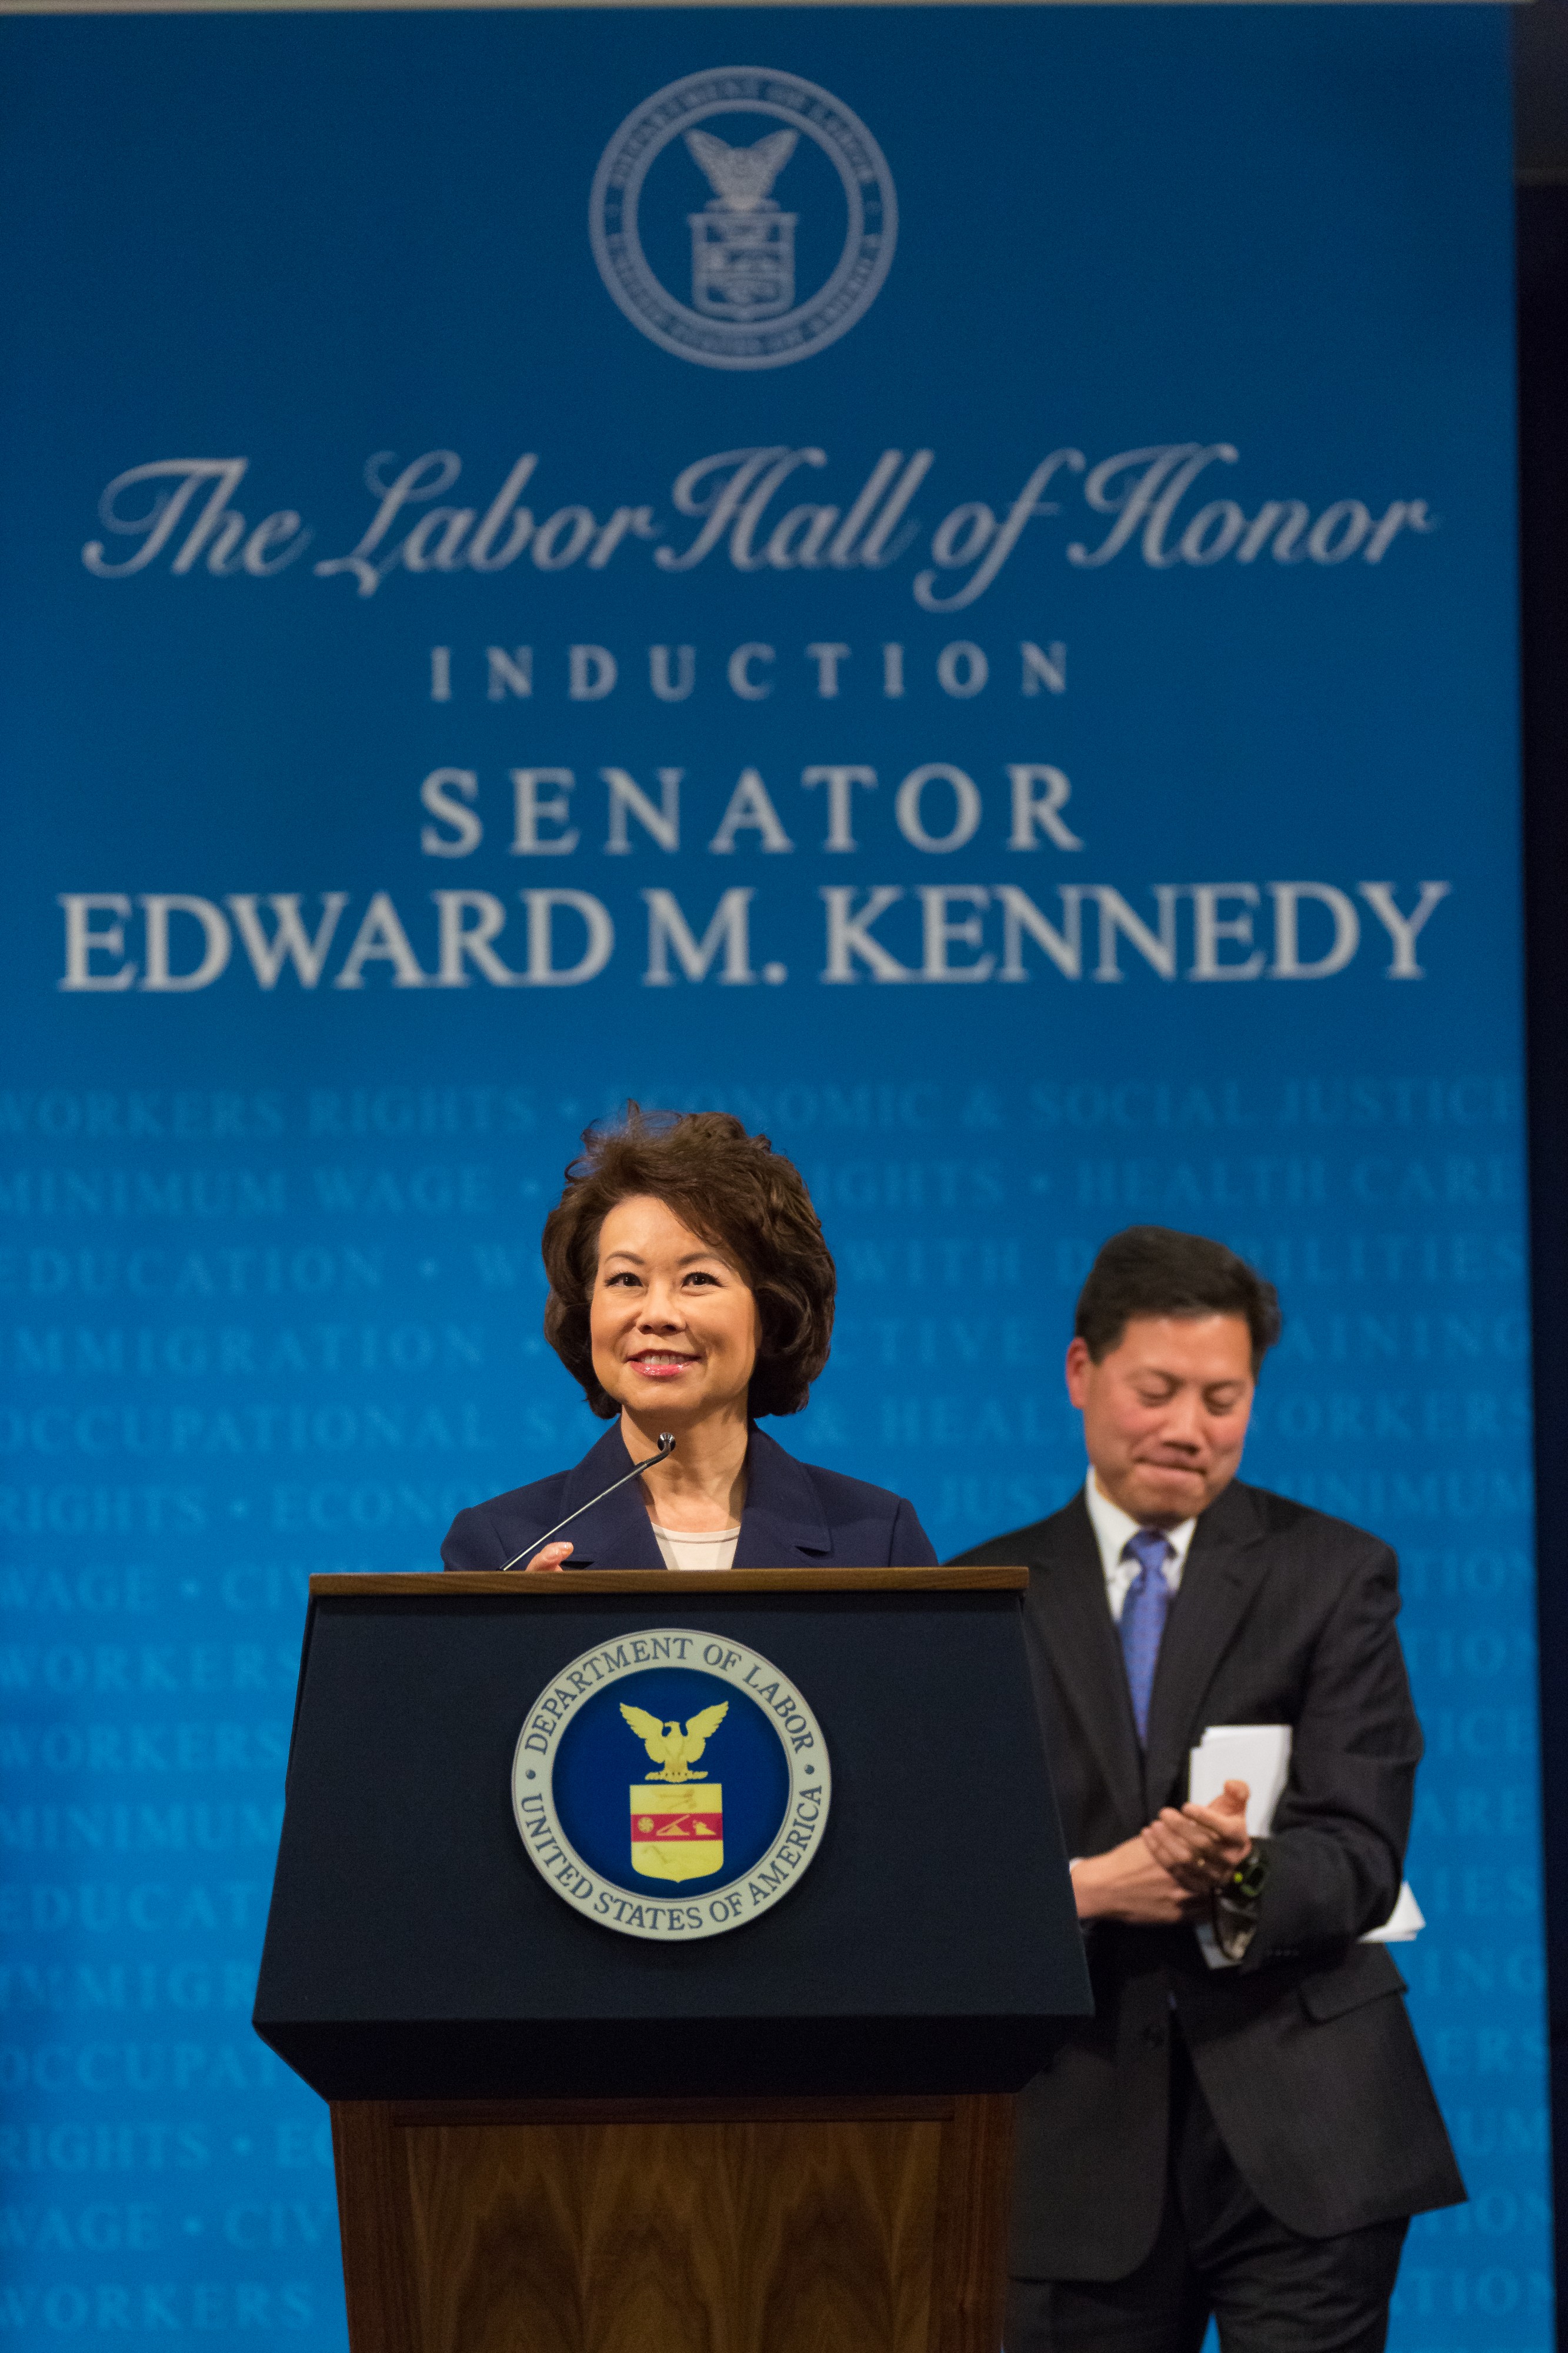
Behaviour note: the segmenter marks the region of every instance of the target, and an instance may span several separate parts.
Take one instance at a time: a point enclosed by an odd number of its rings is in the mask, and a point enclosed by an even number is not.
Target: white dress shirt
[[[1100,1492],[1092,1467],[1086,1480],[1085,1499],[1099,1548],[1111,1618],[1119,1624],[1127,1596],[1141,1568],[1137,1559],[1122,1557],[1129,1538],[1148,1524],[1133,1519]],[[1245,1955],[1257,1926],[1257,1905],[1228,1902],[1217,1897],[1214,1905],[1212,1968],[1236,1964]],[[1173,1550],[1163,1566],[1172,1595],[1178,1590],[1196,1523],[1195,1516],[1163,1532]],[[1076,1869],[1082,1858],[1073,1858],[1069,1868]]]
[[[1131,1517],[1101,1493],[1092,1467],[1085,1482],[1085,1499],[1099,1547],[1111,1617],[1119,1624],[1128,1592],[1141,1571],[1136,1557],[1123,1557],[1128,1540],[1147,1525]],[[1164,1562],[1164,1576],[1173,1595],[1179,1590],[1185,1561],[1196,1524],[1195,1516],[1163,1532],[1173,1550]]]

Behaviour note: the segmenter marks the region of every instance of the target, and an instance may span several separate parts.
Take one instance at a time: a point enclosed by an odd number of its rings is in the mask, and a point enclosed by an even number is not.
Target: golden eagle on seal
[[[619,1711],[633,1733],[644,1742],[649,1756],[661,1769],[648,1775],[648,1780],[677,1782],[707,1778],[706,1773],[693,1773],[690,1767],[703,1752],[708,1740],[728,1713],[728,1703],[721,1703],[700,1712],[688,1720],[683,1731],[678,1720],[666,1722],[646,1711],[622,1704]]]

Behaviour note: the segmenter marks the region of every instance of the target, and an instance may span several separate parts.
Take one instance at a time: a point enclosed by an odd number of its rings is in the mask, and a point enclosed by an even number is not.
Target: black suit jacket
[[[754,1426],[748,1444],[746,1497],[733,1567],[935,1566],[937,1556],[910,1503],[888,1491],[796,1460]],[[441,1546],[444,1566],[452,1570],[498,1570],[521,1554],[521,1567],[546,1532],[632,1468],[617,1421],[576,1466],[458,1513]],[[637,1485],[631,1481],[562,1533],[574,1546],[563,1568],[663,1569],[666,1566]]]
[[[1192,1931],[1096,1924],[1086,1933],[1097,2014],[1076,2027],[1020,2101],[1013,2269],[1020,2277],[1113,2280],[1127,2275],[1152,2247],[1165,2190],[1172,2009],[1229,2153],[1257,2199],[1289,2228],[1315,2238],[1464,2200],[1465,2192],[1404,2006],[1405,1983],[1387,1948],[1355,1942],[1387,1916],[1397,1896],[1422,1743],[1394,1627],[1399,1603],[1395,1556],[1373,1535],[1269,1493],[1236,1482],[1199,1519],[1161,1646],[1143,1756],[1140,1751],[1096,1538],[1082,1493],[1059,1514],[963,1555],[965,1562],[1027,1564],[1026,1638],[1069,1855],[1093,1855],[1135,1835],[1160,1807],[1185,1799],[1188,1752],[1210,1725],[1283,1722],[1294,1727],[1290,1778],[1276,1811],[1257,1932],[1239,1968],[1209,1971]]]

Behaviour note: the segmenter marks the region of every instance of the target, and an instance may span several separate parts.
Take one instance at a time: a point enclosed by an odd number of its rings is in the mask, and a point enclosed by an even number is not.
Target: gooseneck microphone
[[[502,1566],[502,1573],[512,1569],[526,1556],[531,1557],[573,1521],[595,1506],[643,1472],[669,1457],[675,1450],[676,1440],[674,1433],[663,1432],[658,1435],[657,1455],[637,1463],[595,1497],[575,1509],[542,1536],[531,1541],[525,1550]]]

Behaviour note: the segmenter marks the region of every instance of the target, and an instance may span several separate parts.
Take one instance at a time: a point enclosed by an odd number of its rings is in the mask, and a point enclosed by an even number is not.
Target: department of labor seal
[[[625,120],[603,153],[593,185],[589,225],[594,254],[607,289],[631,322],[664,349],[701,365],[737,369],[775,368],[811,355],[840,337],[863,315],[888,276],[897,237],[897,198],[888,165],[872,134],[852,111],[826,90],[795,76],[755,68],[729,68],[689,76],[658,91]]]
[[[692,1941],[744,1926],[785,1894],[818,1851],[830,1804],[830,1766],[821,1730],[801,1693],[762,1655],[734,1641],[686,1629],[658,1628],[627,1635],[585,1651],[560,1672],[530,1708],[515,1749],[512,1775],[514,1813],[527,1852],[552,1891],[590,1918],[621,1933],[664,1941]]]

